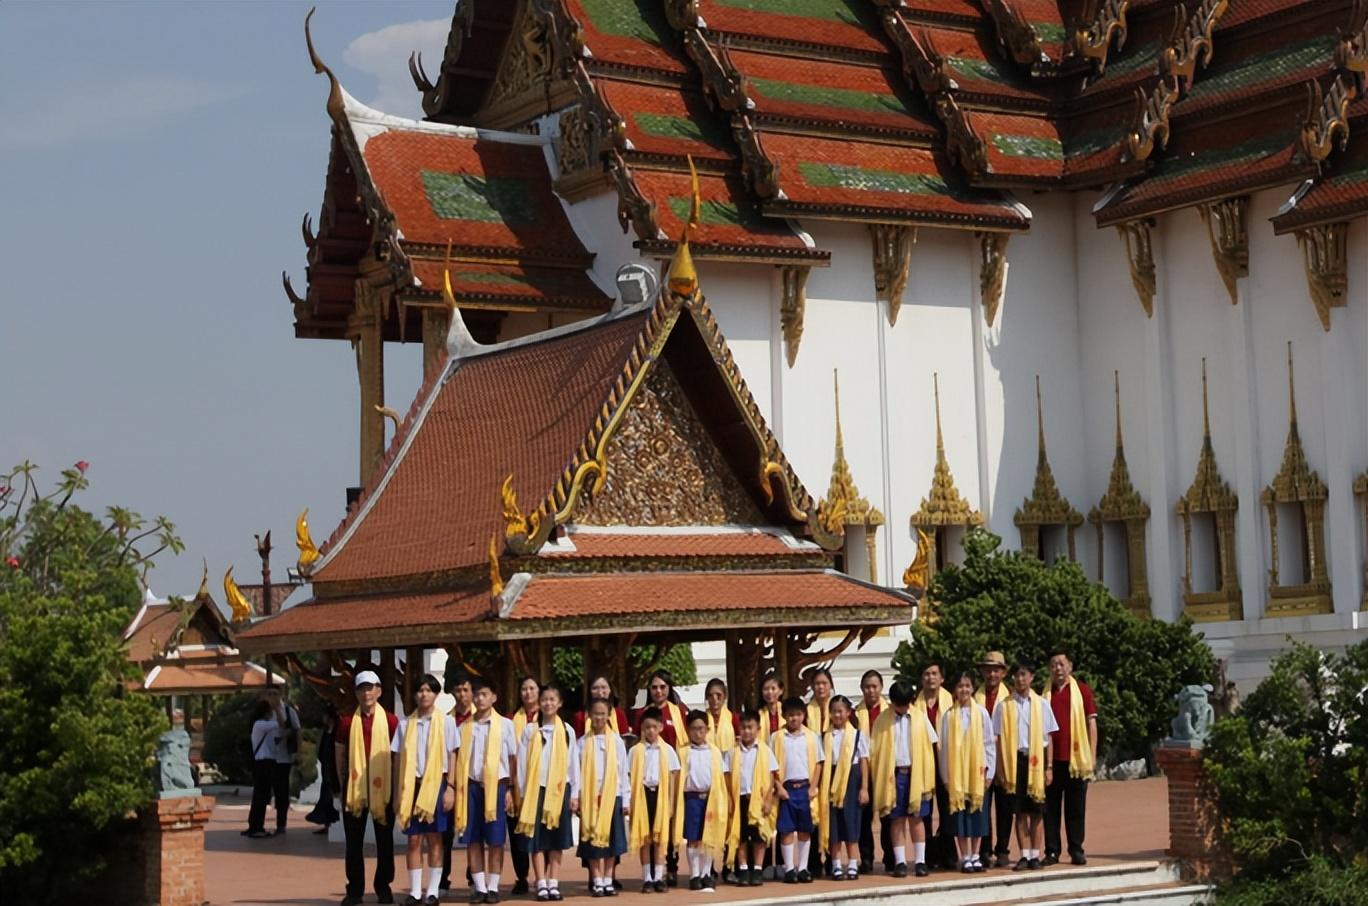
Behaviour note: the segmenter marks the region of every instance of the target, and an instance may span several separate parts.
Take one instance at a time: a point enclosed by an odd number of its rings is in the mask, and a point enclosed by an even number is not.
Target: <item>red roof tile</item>
[[[966,104],[978,103],[1005,106],[1027,104],[1040,107],[1052,101],[1057,93],[1057,86],[1044,80],[1028,80],[1008,61],[1003,59],[990,24],[972,31],[935,26],[924,26],[908,21],[907,25],[930,56],[941,61],[946,74],[956,83],[952,92]]]
[[[735,158],[730,137],[697,91],[670,86],[629,82],[600,78],[594,83],[600,94],[624,121],[632,152],[681,159],[689,154],[699,161],[732,162]]]
[[[985,21],[983,9],[973,0],[904,0],[901,12],[903,16],[921,22],[954,21],[962,24],[975,25]]]
[[[810,543],[796,548],[770,532],[719,532],[692,534],[676,533],[610,533],[575,531],[568,536],[575,550],[543,548],[542,555],[556,559],[593,558],[668,558],[790,556],[826,556],[821,550]]]
[[[610,67],[653,70],[681,77],[687,76],[690,70],[676,36],[664,16],[662,5],[656,0],[563,0],[566,10],[581,26],[581,37],[591,56],[588,62],[593,68]]]
[[[782,220],[763,217],[756,209],[739,178],[704,173],[699,178],[702,213],[700,225],[690,243],[700,259],[711,253],[726,254],[738,249],[750,250],[754,253],[818,258],[824,255],[813,250]],[[689,174],[685,172],[641,169],[632,169],[637,187],[647,199],[655,203],[657,225],[672,240],[681,234],[690,210],[691,186]]]
[[[1355,123],[1351,133],[1352,137],[1344,151],[1333,153],[1328,162],[1327,172],[1297,194],[1272,220],[1276,232],[1285,233],[1299,228],[1368,216],[1368,131],[1359,130],[1359,123]],[[1362,122],[1363,129],[1368,130],[1368,122]]]
[[[700,0],[698,7],[709,31],[747,37],[762,41],[821,47],[827,46],[876,54],[888,53],[889,49],[881,37],[882,33],[873,5],[864,0]]]
[[[1174,118],[1198,115],[1215,108],[1233,104],[1247,106],[1256,97],[1330,75],[1335,68],[1335,50],[1339,37],[1324,26],[1324,21],[1310,19],[1271,31],[1265,31],[1237,39],[1217,37],[1219,52],[1210,66],[1203,71],[1173,110]]]
[[[160,694],[182,693],[187,694],[207,694],[230,693],[237,690],[266,687],[267,675],[263,668],[237,660],[229,663],[165,662],[153,668],[140,686],[144,691]],[[284,679],[278,675],[274,678],[279,683],[283,683]]]
[[[449,265],[454,296],[461,304],[503,310],[552,310],[602,312],[607,310],[612,301],[582,269],[459,262]],[[413,272],[422,292],[441,296],[444,274],[449,267],[444,260],[414,258],[411,263]]]
[[[340,639],[351,639],[386,632],[409,632],[416,641],[420,637],[414,633],[424,630],[435,631],[446,624],[469,624],[493,612],[488,586],[421,594],[313,599],[257,623],[239,635],[239,641],[245,649],[273,651],[298,650],[307,644],[322,648],[341,645]]]
[[[180,612],[168,603],[149,603],[143,611],[141,618],[126,641],[128,660],[139,663],[146,662],[161,655],[179,627],[180,621]]]

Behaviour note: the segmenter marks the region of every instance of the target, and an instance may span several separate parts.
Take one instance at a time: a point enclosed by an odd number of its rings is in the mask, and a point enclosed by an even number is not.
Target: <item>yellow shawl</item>
[[[715,719],[710,711],[706,712],[708,724],[708,741],[718,746],[721,751],[726,752],[731,751],[736,744],[732,713],[728,707],[724,704],[719,716]]]
[[[525,728],[530,720],[536,720],[539,714],[539,709],[530,719],[528,716],[524,707],[519,706],[511,717],[514,730],[514,740],[517,741],[521,740]]]
[[[612,822],[619,788],[619,770],[616,733],[606,725],[603,734],[591,733],[585,737],[581,758],[581,775],[584,779],[581,797],[581,831],[582,841],[593,847],[610,847]],[[598,776],[595,736],[602,736],[604,748],[604,768],[601,787]]]
[[[384,822],[391,795],[391,763],[387,716],[383,706],[375,704],[370,735],[370,757],[366,754],[362,715],[359,709],[353,714],[348,741],[348,770],[347,809],[355,816],[361,816],[367,806],[375,820]]]
[[[760,718],[758,741],[768,746],[772,733],[770,729],[771,717],[777,717],[778,730],[773,732],[783,733],[784,723],[781,711],[781,703],[776,702],[772,710],[762,703],[759,710]]]
[[[982,718],[977,707],[970,705],[968,730],[962,727],[961,708],[956,705],[944,713],[942,743],[945,748],[945,760],[951,812],[966,811],[976,812],[982,808],[985,783],[984,771],[985,762]]]
[[[873,721],[869,716],[870,709],[862,697],[855,709],[856,721],[858,727],[868,736],[872,730]],[[891,706],[889,700],[881,695],[879,709],[879,714],[885,713]]]
[[[701,844],[705,852],[715,861],[721,858],[725,850],[729,811],[721,753],[715,745],[709,744],[711,761],[710,786],[707,794]],[[674,818],[674,835],[677,847],[685,847],[684,826],[684,804],[685,784],[684,779],[688,772],[687,751],[681,757],[681,776],[677,788]]]
[[[416,777],[419,718],[416,712],[409,716],[401,746],[403,761],[397,815],[400,827],[406,827],[411,817],[416,816],[420,822],[432,823],[438,807],[438,794],[446,767],[445,717],[434,710],[429,719],[430,725],[426,748],[425,771],[420,783]],[[417,798],[415,803],[414,792],[417,785]]]
[[[874,808],[881,818],[890,814],[896,803],[896,789],[895,772],[896,763],[894,721],[896,713],[891,707],[879,715],[871,732],[871,764]],[[935,788],[935,771],[934,754],[924,715],[910,707],[909,712],[909,742],[911,765],[908,807],[915,815],[923,800],[933,795]]]
[[[564,803],[568,770],[568,745],[566,728],[557,715],[553,720],[550,758],[541,821],[548,830],[558,829]],[[545,745],[541,727],[537,726],[530,741],[524,769],[526,784],[516,826],[516,833],[529,837],[534,835],[538,818],[536,810],[540,783],[541,764]]]
[[[829,709],[830,699],[825,706],[814,700],[807,703],[807,715],[805,721],[805,725],[816,733],[819,737],[826,732],[829,727]]]
[[[645,774],[645,742],[634,746],[629,759],[629,782],[631,793],[629,837],[629,852],[636,853],[641,847],[652,843],[658,846],[667,846],[672,819],[671,773],[667,754],[668,748],[663,739],[659,739],[656,745],[659,756],[659,782],[654,822],[648,823],[649,815],[646,799]]]
[[[953,696],[942,686],[938,691],[937,703],[938,701],[937,716],[944,714],[953,706]],[[919,692],[914,701],[912,707],[929,717],[929,708],[924,695]]]
[[[504,719],[499,715],[491,712],[488,733],[485,742],[482,779],[484,787],[484,814],[483,819],[486,823],[495,821],[499,808],[497,786],[502,760],[502,738]],[[468,796],[473,730],[477,720],[473,718],[466,721],[461,728],[461,742],[458,758],[455,798],[455,820],[457,834],[463,834],[469,825]]]
[[[840,753],[833,751],[834,729],[828,731],[824,738],[825,759],[823,788],[828,791],[828,800],[833,806],[842,807],[847,794],[858,731],[853,725],[848,724],[843,730]]]
[[[993,709],[987,709],[986,693],[984,687],[979,687],[974,695],[974,701],[983,706],[988,710],[991,717],[997,705],[1001,703],[1004,699],[1010,697],[1010,691],[1006,688],[1005,684],[1000,684],[995,699]]]
[[[662,716],[668,715],[669,721],[674,728],[676,739],[675,745],[677,752],[682,752],[689,747],[687,728],[681,708],[672,701],[668,700],[662,705],[657,707],[663,712]]]
[[[1045,802],[1045,780],[1044,709],[1046,704],[1043,698],[1032,690],[1029,694],[1031,711],[1028,747],[1028,775],[1027,792],[1031,799],[1037,802]],[[1018,716],[1018,705],[1015,697],[1009,695],[1000,702],[1004,713],[1001,720],[1000,750],[1003,754],[1001,768],[1007,791],[1014,794],[1017,787],[1017,756],[1020,746],[1017,736]]]
[[[1094,772],[1094,760],[1081,691],[1075,678],[1071,675],[1067,681],[1070,691],[1069,697],[1070,711],[1069,720],[1071,749],[1069,761],[1071,778],[1080,779],[1091,779]],[[1044,698],[1048,702],[1051,697],[1051,689],[1047,688]]]
[[[766,747],[758,743],[751,781],[751,792],[746,816],[740,815],[741,785],[741,749],[739,745],[732,750],[732,769],[729,775],[730,789],[730,816],[728,838],[728,850],[735,860],[743,855],[740,848],[740,836],[743,824],[755,825],[763,842],[770,843],[775,833],[775,823],[772,811],[767,811],[766,807],[773,794],[774,782],[768,759],[764,757]]]

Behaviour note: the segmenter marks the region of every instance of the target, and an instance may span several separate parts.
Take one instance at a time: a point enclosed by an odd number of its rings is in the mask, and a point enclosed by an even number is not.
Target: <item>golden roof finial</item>
[[[1117,449],[1123,449],[1123,440],[1120,396],[1119,385],[1119,370],[1114,370],[1114,397],[1116,426],[1115,431]]]
[[[202,559],[202,566],[203,566],[201,583],[197,591],[196,598],[201,599],[209,595],[208,586],[208,576],[207,559]]]
[[[938,376],[938,372],[933,372],[933,389],[936,435],[936,449],[938,461],[944,458],[944,448],[939,401]]]
[[[537,533],[540,523],[540,514],[534,510],[528,517],[524,517],[519,506],[513,484],[513,476],[511,472],[503,482],[500,493],[502,510],[505,523],[505,538],[529,537]]]
[[[1289,387],[1290,409],[1290,421],[1294,427],[1297,423],[1297,412],[1294,381],[1294,368],[1292,348],[1292,343],[1289,339],[1287,346],[1288,375]]]
[[[231,609],[233,622],[241,622],[251,618],[253,611],[252,606],[235,582],[232,575],[234,569],[230,566],[224,576],[223,585],[226,601]]]
[[[1043,407],[1039,376],[1038,373],[1035,377],[1037,404],[1038,428],[1038,463],[1044,463],[1047,459],[1045,435],[1043,424]]]
[[[936,459],[930,493],[922,499],[920,508],[911,518],[911,524],[916,527],[946,525],[980,525],[984,522],[981,513],[973,509],[958,491],[946,455],[940,418],[938,373],[933,373],[933,393],[936,434]]]
[[[1202,396],[1203,414],[1203,431],[1204,443],[1209,446],[1211,439],[1211,433],[1209,417],[1208,392],[1208,386],[1206,364],[1206,359],[1204,356],[1201,361]]]
[[[310,23],[316,8],[312,7],[306,15],[304,24],[307,48],[310,60],[315,69],[316,74],[326,74],[330,83],[330,90],[326,108],[331,117],[335,120],[340,120],[344,114],[345,106],[342,89],[339,80],[333,72],[322,60],[315,49],[312,39]]]
[[[834,534],[842,534],[846,525],[876,526],[885,523],[882,513],[860,494],[845,454],[840,409],[839,372],[833,368],[833,383],[835,399],[835,450],[830,483],[826,496],[818,505],[819,519],[826,530]]]
[[[918,526],[915,530],[917,537],[917,551],[913,561],[905,570],[902,577],[904,587],[915,589],[924,589],[929,586],[930,572],[929,554],[932,540],[929,533]]]
[[[307,573],[310,569],[320,558],[320,553],[311,536],[308,520],[308,508],[305,508],[299,515],[296,521],[296,545],[299,551],[298,567],[301,572]]]
[[[489,544],[489,563],[491,587],[491,598],[498,598],[504,590],[504,582],[501,574],[499,560],[499,553],[496,541],[497,535],[492,533]]]
[[[445,255],[443,277],[443,298],[450,309],[454,312],[457,308],[457,303],[452,288],[450,274],[450,263],[452,247],[452,240],[449,238]]]
[[[680,296],[691,296],[697,291],[698,281],[689,246],[689,237],[693,230],[697,228],[701,215],[701,198],[697,171],[690,154],[688,160],[691,178],[692,197],[689,218],[683,229],[679,243],[670,264],[667,281],[670,291]]]

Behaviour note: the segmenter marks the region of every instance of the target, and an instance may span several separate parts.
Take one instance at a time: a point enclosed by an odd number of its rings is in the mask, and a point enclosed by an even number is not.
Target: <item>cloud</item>
[[[99,81],[100,91],[90,91],[88,85],[72,85],[41,97],[31,97],[25,109],[3,111],[7,126],[0,134],[0,148],[31,150],[55,148],[74,144],[135,138],[193,112],[243,95],[246,89],[164,74],[131,74],[104,78]]]
[[[436,79],[436,69],[440,63],[451,21],[447,18],[413,21],[391,25],[359,36],[344,50],[343,59],[348,65],[360,71],[374,76],[378,82],[375,95],[369,103],[376,108],[390,114],[418,118],[422,116],[420,95],[414,87],[407,65],[409,54],[416,50],[421,52],[429,74]]]

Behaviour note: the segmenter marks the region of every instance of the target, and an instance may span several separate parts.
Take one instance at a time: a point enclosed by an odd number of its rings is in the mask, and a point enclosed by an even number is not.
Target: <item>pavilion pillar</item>
[[[396,651],[392,648],[385,648],[379,650],[379,663],[380,691],[378,699],[382,706],[393,712],[396,680],[394,657]]]
[[[548,682],[552,680],[552,653],[550,639],[546,638],[537,638],[534,643],[535,668],[539,684]]]
[[[439,307],[425,307],[421,309],[422,318],[423,369],[424,377],[428,375],[438,366],[445,356],[447,348],[447,339],[451,322],[451,314],[446,305]]]
[[[423,649],[415,647],[405,649],[405,660],[403,678],[404,700],[405,713],[411,712],[415,707],[417,685],[423,673]]]
[[[358,279],[355,285],[355,306],[348,323],[348,336],[355,352],[360,392],[360,442],[359,483],[363,485],[384,454],[384,419],[378,408],[384,406],[383,324],[386,305],[380,290],[364,279]]]

